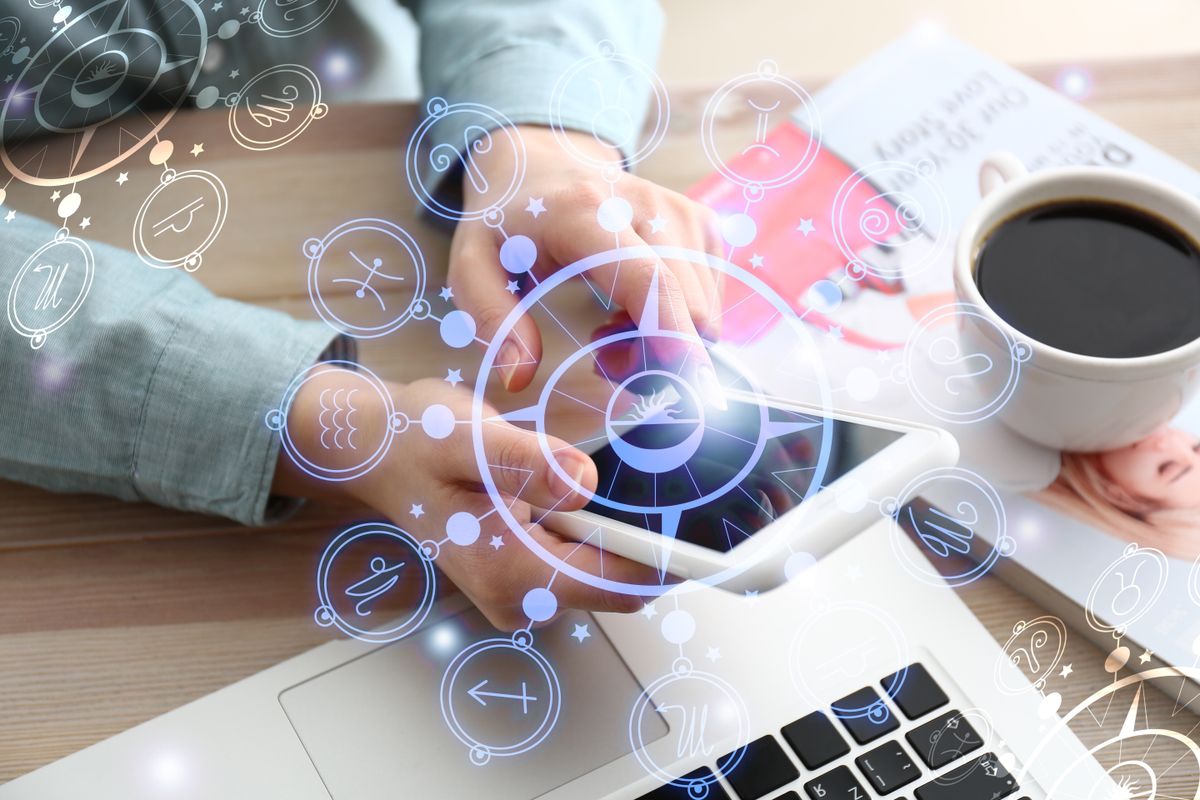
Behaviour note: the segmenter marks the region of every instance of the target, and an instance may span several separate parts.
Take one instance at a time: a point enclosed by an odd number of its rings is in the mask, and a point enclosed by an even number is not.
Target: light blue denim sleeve
[[[78,311],[38,349],[9,322],[0,333],[0,476],[57,491],[98,493],[225,516],[249,525],[267,523],[279,506],[270,503],[270,488],[280,447],[278,436],[265,426],[265,412],[278,405],[290,380],[319,357],[334,335],[324,324],[297,321],[279,312],[216,297],[185,273],[150,269],[129,252],[93,243],[95,278]],[[9,298],[25,260],[56,234],[54,226],[20,215],[0,228],[0,298]],[[37,303],[44,274],[26,274],[15,300]],[[64,303],[72,295],[64,284]]]
[[[506,0],[500,3],[475,0],[421,0],[411,5],[421,30],[420,68],[425,97],[441,97],[450,102],[478,102],[503,113],[512,123],[551,125],[551,102],[558,79],[581,59],[600,55],[602,41],[618,53],[655,68],[663,24],[663,14],[655,0]],[[608,59],[587,75],[599,77],[594,81],[571,81],[556,105],[554,121],[568,129],[584,131],[620,147],[628,157],[643,126],[649,97],[645,80],[629,80],[634,71],[621,60]],[[462,118],[461,126],[437,125],[438,140],[463,150],[465,126],[479,120]],[[597,114],[607,105],[616,104],[624,114]],[[424,185],[437,185],[429,167]],[[457,186],[444,187],[453,196]]]

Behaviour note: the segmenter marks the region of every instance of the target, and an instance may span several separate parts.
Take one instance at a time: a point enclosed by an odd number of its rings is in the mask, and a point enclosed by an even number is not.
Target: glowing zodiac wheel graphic
[[[41,349],[49,335],[61,328],[78,312],[90,291],[94,276],[94,258],[90,248],[86,242],[71,236],[64,228],[56,233],[54,239],[38,248],[26,261],[15,276],[8,295],[7,316],[11,327],[20,335],[28,338],[33,349]]]
[[[365,642],[386,643],[397,641],[420,628],[433,606],[435,597],[436,575],[430,555],[405,531],[386,523],[371,522],[354,526],[343,531],[327,546],[320,559],[316,579],[318,603],[313,619],[322,627],[333,626],[347,635]],[[407,576],[418,575],[417,600],[410,613],[381,627],[370,627],[366,624],[373,619],[371,605],[395,589],[403,581],[409,585],[415,580]],[[344,587],[334,586],[333,573],[360,548],[371,555],[355,576],[358,580]]]
[[[620,331],[581,345],[551,370],[534,404],[502,414],[500,419],[534,429],[547,465],[563,484],[616,512],[654,516],[658,520],[665,551],[658,566],[663,573],[683,515],[731,492],[750,474],[767,448],[792,435],[808,436],[811,480],[795,491],[795,513],[803,513],[803,500],[820,488],[832,447],[831,418],[819,413],[776,418],[762,402],[729,403],[722,409],[705,400],[714,390],[736,390],[753,397],[762,396],[750,378],[730,370],[716,377],[719,387],[699,386],[685,368],[689,357],[665,369],[646,354],[698,347],[700,343],[659,323],[659,279],[650,281],[642,317],[634,329]],[[812,373],[808,376],[821,408],[830,407],[828,386],[819,358],[804,358],[816,351],[809,332],[783,300],[750,273],[733,264],[682,248],[642,246],[616,249],[595,254],[553,273],[527,293],[499,327],[483,356],[480,376],[498,368],[499,351],[523,314],[547,312],[561,326],[561,318],[550,312],[558,287],[597,268],[648,259],[702,263],[750,286],[765,315],[778,315],[795,341],[797,356]],[[477,465],[496,512],[521,542],[554,569],[596,587],[622,593],[658,595],[670,589],[672,584],[633,584],[594,574],[549,552],[514,514],[498,487],[483,446],[484,427],[494,420],[485,414],[487,381],[479,380],[474,393],[472,431]],[[564,438],[550,424],[563,404],[573,404],[574,421],[592,429],[586,442],[606,441],[620,459],[621,483],[589,492],[558,463],[549,437]],[[642,354],[628,376],[614,377],[602,365],[615,349]],[[752,559],[745,559],[691,585],[719,584],[749,569]],[[701,465],[693,463],[701,442],[722,441],[721,463],[714,466],[710,457]],[[592,387],[604,396],[579,398],[570,387],[599,371]],[[567,331],[577,344],[585,339]],[[628,490],[624,486],[658,487]]]
[[[170,269],[180,267],[191,273],[200,267],[204,252],[215,242],[223,227],[228,213],[228,196],[223,182],[214,174],[199,169],[177,173],[173,170],[165,170],[159,183],[140,207],[134,222],[133,241],[135,251],[146,265],[159,269]]]
[[[59,29],[24,65],[0,111],[0,160],[16,179],[38,186],[58,186],[79,182],[109,169],[154,139],[188,96],[201,68],[209,38],[203,13],[193,0],[185,0],[149,7],[142,27],[127,27],[128,0],[107,0],[81,12]],[[47,133],[74,134],[77,138],[73,148],[51,148],[42,137]],[[160,109],[125,114],[148,103]]]
[[[698,776],[682,775],[667,768],[672,763],[701,756],[708,759],[717,755],[715,738],[709,730],[716,731],[721,738],[732,736],[733,746],[718,760],[718,772],[727,775],[733,773],[742,762],[750,736],[749,712],[743,699],[732,685],[718,676],[694,669],[686,658],[677,659],[671,672],[656,679],[638,697],[631,711],[629,722],[629,738],[635,757],[646,772],[660,782],[684,790],[690,800],[704,800],[717,780],[715,773],[707,772]],[[646,742],[645,723],[649,720],[658,720],[660,716],[667,719],[671,731],[664,740],[656,737]]]
[[[452,734],[467,747],[470,761],[481,767],[492,759],[519,756],[532,750],[545,741],[557,725],[562,705],[562,693],[557,675],[550,661],[532,646],[532,638],[527,631],[519,631],[510,638],[487,639],[473,643],[455,657],[447,667],[441,683],[440,698],[442,714]],[[497,713],[505,714],[510,723],[503,728],[504,736],[497,736],[495,725],[488,718]],[[498,682],[498,674],[511,684]]]

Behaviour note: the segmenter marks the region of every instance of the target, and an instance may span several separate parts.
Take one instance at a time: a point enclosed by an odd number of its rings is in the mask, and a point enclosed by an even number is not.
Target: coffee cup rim
[[[966,218],[960,230],[954,251],[954,278],[959,296],[985,314],[989,321],[1017,341],[1027,342],[1036,356],[1055,359],[1057,365],[1076,372],[1079,377],[1106,379],[1112,381],[1135,380],[1150,374],[1157,374],[1200,360],[1200,337],[1180,346],[1158,353],[1132,357],[1109,357],[1080,354],[1053,346],[1032,337],[1016,328],[1000,316],[983,297],[974,278],[976,258],[984,236],[1003,219],[1054,199],[1022,203],[1019,199],[1035,188],[1054,182],[1076,180],[1103,181],[1138,186],[1164,196],[1169,202],[1188,209],[1192,219],[1189,223],[1167,220],[1188,235],[1200,249],[1200,201],[1162,181],[1111,167],[1058,167],[1031,173],[1006,183],[987,194]],[[1094,198],[1126,206],[1146,213],[1156,213],[1119,197],[1096,194]],[[1057,200],[1086,199],[1089,193],[1064,191]]]

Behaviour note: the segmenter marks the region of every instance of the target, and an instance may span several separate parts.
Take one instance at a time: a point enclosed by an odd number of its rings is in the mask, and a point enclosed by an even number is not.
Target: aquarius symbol
[[[251,117],[262,127],[269,129],[276,123],[287,124],[290,120],[291,114],[300,95],[299,89],[293,84],[287,84],[280,91],[278,96],[265,93],[261,93],[261,99],[253,104],[248,96],[246,100],[246,107]]]
[[[371,610],[365,607],[376,600],[395,586],[399,579],[395,573],[405,566],[405,562],[399,562],[389,568],[382,557],[377,556],[372,558],[369,565],[372,574],[345,589],[343,593],[352,598],[362,598],[355,604],[355,612],[360,616],[367,616],[371,614]],[[386,575],[385,579],[380,581],[374,586],[367,585]]]
[[[354,252],[350,251],[351,257],[368,273],[366,278],[362,280],[351,278],[336,278],[330,282],[335,283],[343,282],[355,284],[359,287],[354,293],[357,298],[364,298],[368,291],[380,305],[381,310],[386,310],[386,304],[381,294],[370,285],[370,281],[377,275],[385,280],[404,281],[404,276],[390,275],[380,271],[384,261],[378,257],[373,258],[369,266]]]
[[[429,157],[431,165],[439,172],[446,173],[457,160],[462,166],[465,174],[476,192],[482,195],[488,191],[489,185],[485,175],[475,160],[475,155],[482,155],[491,151],[493,144],[492,136],[488,130],[478,125],[468,125],[463,133],[463,149],[459,150],[449,143],[444,142],[432,148]]]
[[[165,217],[152,227],[153,235],[156,238],[167,232],[182,233],[189,229],[197,212],[204,208],[205,204],[201,198],[196,198],[181,208]],[[187,220],[181,223],[177,220],[185,215]]]
[[[297,13],[305,8],[316,4],[319,0],[311,0],[301,3],[301,0],[275,0],[275,7],[282,9],[287,9],[282,15],[284,20],[288,22],[293,22]]]
[[[949,557],[952,551],[962,555],[969,554],[970,544],[974,537],[974,532],[971,527],[979,522],[979,514],[974,505],[966,501],[961,501],[955,509],[962,518],[951,517],[937,508],[929,508],[929,516],[919,521],[912,506],[907,506],[909,521],[923,543],[933,552],[943,558]],[[941,522],[930,519],[937,517]]]
[[[963,355],[959,344],[956,340],[946,336],[942,336],[936,339],[930,344],[928,352],[930,361],[936,365],[946,367],[962,364],[967,371],[947,377],[944,381],[944,386],[947,393],[957,397],[961,393],[951,385],[955,381],[965,381],[969,383],[973,378],[987,374],[995,364],[990,357],[982,353]],[[949,352],[944,356],[939,356],[934,350],[943,343],[949,347]],[[974,359],[980,359],[986,365],[971,372],[970,362]]]
[[[769,106],[759,106],[752,98],[746,101],[757,113],[755,136],[755,140],[742,151],[744,154],[757,149],[765,150],[777,157],[781,154],[773,147],[765,143],[769,129],[769,119],[770,113],[778,109],[780,105],[779,99]]]
[[[60,265],[40,265],[34,268],[33,273],[49,270],[46,281],[41,290],[34,304],[34,309],[39,311],[58,308],[62,300],[57,294],[69,268],[68,262]]]
[[[528,693],[526,683],[522,681],[520,694],[486,691],[482,688],[488,684],[488,679],[484,679],[472,688],[468,690],[468,694],[482,706],[487,706],[486,698],[511,700],[521,702],[523,715],[528,715],[529,702],[536,702],[539,698]]]
[[[330,390],[326,389],[320,395],[321,412],[317,419],[322,428],[320,442],[325,449],[331,449],[331,444],[327,439],[332,432],[332,446],[339,450],[347,448],[358,449],[351,439],[358,430],[350,421],[350,417],[358,410],[351,400],[358,389],[351,389],[345,396],[345,406],[339,400],[345,389]],[[338,414],[342,414],[342,421],[338,420]],[[332,390],[332,398],[328,397]],[[332,404],[327,403],[331,398]]]
[[[1127,581],[1124,571],[1116,570],[1114,574],[1120,584],[1120,588],[1113,597],[1110,606],[1113,613],[1123,617],[1140,606],[1142,595],[1142,589],[1137,583],[1137,574],[1146,562],[1142,561],[1133,566],[1132,574]],[[1132,601],[1126,602],[1121,599],[1127,592],[1132,593]]]
[[[664,716],[671,710],[677,709],[683,713],[682,723],[680,727],[679,736],[676,745],[677,757],[694,757],[698,755],[709,756],[713,750],[713,746],[705,741],[708,710],[708,705],[704,704],[699,710],[693,706],[690,710],[681,705],[659,705],[657,709],[658,713]]]

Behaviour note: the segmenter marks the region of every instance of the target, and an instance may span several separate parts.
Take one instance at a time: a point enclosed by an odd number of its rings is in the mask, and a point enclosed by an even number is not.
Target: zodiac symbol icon
[[[361,598],[355,605],[355,612],[360,616],[367,616],[371,614],[371,610],[367,606],[389,591],[398,583],[399,576],[394,574],[406,565],[402,560],[389,568],[384,558],[375,555],[370,562],[371,574],[348,587],[344,590],[345,595],[352,598]],[[376,581],[383,576],[383,581]]]
[[[1030,673],[1036,675],[1043,669],[1035,651],[1045,646],[1049,639],[1049,634],[1043,630],[1037,630],[1029,638],[1029,647],[1021,646],[1014,648],[1010,656],[1012,663],[1021,669],[1023,661],[1028,666]]]
[[[320,405],[322,410],[318,418],[322,429],[320,441],[325,450],[332,448],[327,438],[332,431],[332,446],[338,449],[350,448],[356,450],[357,446],[351,440],[358,430],[350,421],[350,416],[358,411],[357,407],[353,405],[353,396],[357,393],[357,389],[353,389],[346,393],[344,406],[340,404],[339,397],[346,391],[342,389],[333,390],[331,399],[329,397],[331,390],[327,389],[320,394]],[[343,414],[342,422],[338,421],[338,414]],[[339,443],[339,437],[344,434],[344,438]]]
[[[294,22],[298,13],[304,9],[316,4],[319,0],[308,0],[306,3],[301,0],[275,0],[275,7],[281,9],[286,9],[282,15],[283,19],[288,22]]]
[[[1066,649],[1067,631],[1061,620],[1052,616],[1042,616],[1028,622],[1023,620],[1014,625],[1013,632],[1004,646],[1004,655],[996,661],[995,679],[997,686],[1008,694],[1018,694],[1028,689],[1028,684],[1011,680],[1005,668],[1009,664],[1015,665],[1038,690],[1044,687],[1047,678],[1054,673]]]
[[[352,259],[368,272],[366,279],[362,280],[351,278],[334,278],[331,283],[348,283],[355,284],[359,287],[355,292],[355,297],[363,299],[368,291],[379,304],[381,310],[386,310],[386,304],[381,294],[370,285],[370,281],[377,275],[386,280],[403,281],[405,277],[379,272],[384,263],[380,257],[373,258],[370,267],[355,253],[349,250]]]
[[[673,384],[654,392],[648,396],[640,396],[625,418],[636,423],[651,423],[668,424],[675,421],[677,416],[683,411],[678,406],[682,399],[680,394]]]
[[[478,702],[482,706],[488,706],[485,698],[489,698],[518,701],[522,705],[522,715],[528,715],[530,702],[536,702],[538,698],[528,693],[526,682],[522,680],[520,694],[502,692],[484,691],[483,687],[489,683],[489,679],[484,679],[467,691],[468,695]]]
[[[706,703],[701,708],[692,707],[690,710],[684,706],[675,704],[669,705],[660,704],[657,708],[659,715],[667,716],[668,711],[679,710],[682,714],[682,723],[679,729],[679,737],[676,744],[676,754],[679,758],[711,755],[714,746],[705,741],[706,730],[709,707]]]
[[[1165,589],[1169,568],[1165,555],[1157,549],[1131,544],[1126,547],[1121,556],[1108,566],[1092,585],[1085,606],[1088,625],[1098,632],[1109,632],[1118,638],[1153,608]],[[1148,574],[1141,572],[1149,563],[1152,567]]]
[[[748,104],[757,112],[755,138],[753,142],[741,152],[747,153],[753,150],[766,150],[772,155],[777,157],[781,154],[777,150],[766,143],[767,135],[769,131],[769,118],[771,113],[779,108],[782,103],[778,100],[769,105],[759,105],[753,100],[747,100]]]
[[[295,84],[287,84],[275,95],[263,92],[257,101],[252,101],[248,95],[244,99],[246,108],[252,119],[264,128],[270,129],[275,123],[286,124],[290,121],[292,112],[300,95],[300,89]]]
[[[46,280],[33,305],[34,310],[57,309],[61,303],[61,299],[58,295],[59,289],[69,269],[69,263],[65,263],[58,265],[42,264],[33,269],[34,274],[48,270]]]
[[[980,517],[977,508],[969,501],[962,501],[955,508],[960,517],[952,517],[939,509],[931,507],[926,517],[919,520],[911,504],[906,508],[910,523],[923,543],[933,552],[943,558],[949,557],[952,551],[964,556],[970,552],[970,545],[974,537],[973,525],[978,524]]]
[[[117,92],[129,69],[129,61],[127,56],[119,50],[110,50],[92,59],[76,79],[71,89],[71,101],[81,109],[89,109],[99,105],[109,99]]]
[[[619,81],[614,90],[610,85],[610,81],[592,77],[591,81],[596,93],[600,99],[597,110],[592,119],[591,126],[593,135],[599,139],[604,139],[600,132],[605,129],[604,120],[609,121],[613,133],[608,133],[607,137],[616,139],[611,143],[619,147],[629,141],[637,132],[634,127],[634,122],[627,110],[627,89],[636,76],[628,73]]]
[[[163,218],[152,226],[152,235],[156,238],[169,231],[175,233],[183,233],[189,229],[195,218],[196,213],[205,207],[204,201],[200,198],[196,198],[176,211]],[[186,214],[186,220],[181,224],[175,220]]]
[[[1124,570],[1117,570],[1112,573],[1120,587],[1112,599],[1110,605],[1112,612],[1118,616],[1122,616],[1137,608],[1141,601],[1142,595],[1142,588],[1136,583],[1138,573],[1146,562],[1143,561],[1132,565],[1132,573],[1127,576]]]
[[[698,449],[706,431],[700,404],[692,388],[673,374],[657,370],[651,370],[636,374],[621,384],[611,397],[606,415],[606,429],[612,449],[631,466],[644,472],[659,473],[670,471],[684,464]],[[654,426],[661,435],[667,426],[675,426],[680,434],[664,442],[660,435],[646,442],[638,434],[645,426]],[[615,418],[615,406],[624,389],[637,398],[632,408],[620,418]],[[671,381],[659,389],[656,384],[662,380]],[[638,383],[651,385],[640,391],[636,388]]]
[[[463,132],[463,146],[461,150],[446,142],[441,143],[431,149],[429,156],[430,164],[439,172],[445,173],[453,166],[455,161],[460,163],[466,176],[477,193],[483,194],[488,191],[489,185],[485,175],[475,160],[475,155],[481,155],[492,151],[493,141],[490,132],[481,126],[472,124],[466,127]]]
[[[958,341],[948,336],[940,336],[929,345],[928,354],[931,362],[940,367],[952,367],[960,365],[965,371],[945,378],[943,384],[947,393],[957,397],[961,392],[952,385],[956,380],[971,383],[972,379],[990,372],[995,363],[990,357],[982,353],[963,355]],[[975,360],[981,360],[983,367],[976,369],[970,363]],[[939,353],[939,346],[944,346],[946,353]]]

